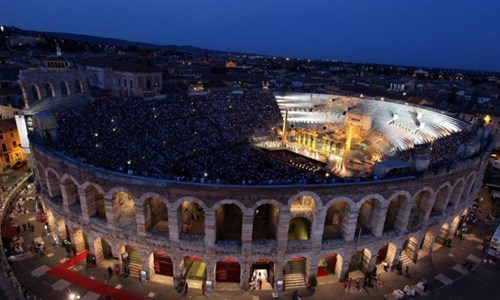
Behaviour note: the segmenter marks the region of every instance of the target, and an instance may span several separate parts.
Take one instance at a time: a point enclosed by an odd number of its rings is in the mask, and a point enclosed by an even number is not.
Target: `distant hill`
[[[40,34],[44,34],[60,38],[79,41],[97,44],[101,43],[112,46],[133,46],[143,48],[157,48],[170,50],[174,50],[194,52],[204,52],[205,49],[187,45],[182,46],[172,45],[158,45],[149,43],[129,41],[120,39],[94,36],[78,34],[67,33],[53,32],[47,32],[31,31],[31,32]]]

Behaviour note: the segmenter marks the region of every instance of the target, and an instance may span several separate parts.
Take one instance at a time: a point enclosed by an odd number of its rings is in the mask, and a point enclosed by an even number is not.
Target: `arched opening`
[[[322,239],[323,241],[339,239],[343,239],[343,225],[346,211],[348,210],[348,203],[344,201],[339,201],[330,206],[327,211],[325,218],[324,229]]]
[[[379,249],[377,256],[377,259],[376,264],[380,266],[378,266],[378,270],[380,270],[384,269],[384,263],[388,269],[393,264],[395,259],[397,256],[397,248],[395,244],[393,243],[388,243]]]
[[[125,245],[127,246],[122,247],[120,253],[121,253],[122,263],[126,263],[130,271],[130,275],[137,277],[139,277],[142,269],[142,260],[140,251],[134,247],[130,245]]]
[[[340,274],[339,274],[341,269],[342,259],[337,253],[332,253],[325,256],[319,260],[318,264],[317,277],[323,277],[334,276],[339,279]]]
[[[375,230],[376,224],[378,220],[374,216],[376,201],[376,199],[369,199],[362,204],[358,213],[357,223],[356,228],[356,234],[359,234],[361,231],[361,235],[366,234],[370,234],[375,235]]]
[[[434,244],[434,232],[431,228],[431,230],[427,231],[422,242],[421,249],[427,252],[427,253],[431,253],[432,252],[432,248]]]
[[[67,227],[65,223],[65,221],[62,217],[58,217],[56,220],[56,229],[60,240],[70,240],[69,231],[68,233]]]
[[[158,196],[154,196],[146,199],[144,207],[144,213],[146,230],[152,233],[156,233],[162,235],[168,235],[168,210],[166,205]]]
[[[115,193],[112,200],[113,210],[114,214],[113,215],[115,226],[125,231],[132,232],[136,231],[137,225],[136,227],[135,204],[133,198],[125,192],[119,192]]]
[[[432,208],[431,197],[431,193],[428,191],[420,191],[414,198],[410,215],[408,223],[408,231],[415,231],[422,228],[426,215]]]
[[[239,263],[235,259],[229,258],[225,258],[220,260],[216,263],[215,276],[216,282],[240,283],[241,271],[241,267]]]
[[[97,219],[107,221],[106,213],[105,208],[105,204],[104,195],[100,192],[93,186],[89,185],[85,190],[86,199],[88,210],[89,217],[93,217]]]
[[[411,237],[405,241],[402,248],[400,255],[400,261],[404,264],[408,264],[406,263],[412,262],[416,263],[418,256],[418,241],[415,237]]]
[[[290,223],[288,233],[288,240],[308,240],[310,239],[311,229],[311,222],[307,219],[303,217],[296,217],[289,221],[291,222]]]
[[[461,201],[469,201],[472,197],[472,193],[474,192],[475,180],[475,176],[471,174],[467,180],[466,188],[463,194]]]
[[[108,242],[102,238],[96,238],[94,241],[94,248],[96,252],[93,254],[96,256],[96,260],[99,264],[102,260],[113,261],[113,256],[112,249]]]
[[[166,276],[173,277],[173,264],[172,260],[169,255],[165,252],[161,251],[154,251],[153,253],[153,257],[154,271],[156,275],[162,275]]]
[[[434,206],[433,206],[431,214],[436,215],[442,214],[445,210],[450,191],[450,188],[446,185],[439,189],[439,190],[437,194],[436,193],[436,198]]]
[[[42,99],[39,87],[35,84],[36,85],[33,85],[31,90],[33,99],[35,100],[33,101],[40,101]]]
[[[66,200],[68,207],[69,210],[74,212],[78,215],[81,215],[81,205],[80,198],[76,184],[69,178],[66,178],[66,179],[63,184],[64,185]]]
[[[447,209],[451,209],[450,210],[457,205],[460,201],[461,196],[462,192],[464,189],[464,181],[462,180],[460,180],[455,186],[453,189],[452,193],[448,202]]]
[[[52,199],[55,200],[60,200],[61,204],[62,204],[61,190],[58,177],[55,173],[49,170],[47,173],[47,181],[49,197],[50,196],[54,198],[59,198],[57,199]]]
[[[284,270],[284,280],[285,290],[289,290],[306,287],[306,278],[309,266],[306,257],[296,257],[289,260],[286,264]]]
[[[181,262],[181,266],[182,274],[186,280],[190,289],[194,288],[197,289],[201,289],[203,282],[206,278],[207,268],[206,264],[201,258],[194,256],[185,256]]]
[[[152,84],[150,79],[147,79],[146,82],[146,87],[149,91],[152,87]]]
[[[274,262],[268,259],[260,259],[252,264],[250,272],[249,282],[254,286],[256,285],[259,274],[261,274],[262,286],[262,290],[273,290],[275,277]]]
[[[243,219],[243,215],[241,209],[237,205],[233,204],[223,204],[217,208],[215,212],[216,224],[216,241],[234,241],[241,244],[241,236]]]
[[[449,232],[449,236],[450,238],[454,236],[459,228],[460,223],[461,219],[460,215],[455,216],[455,217],[451,223]]]
[[[383,231],[386,232],[402,229],[400,228],[396,228],[397,226],[397,220],[403,218],[402,213],[402,209],[403,205],[402,204],[406,199],[406,197],[402,195],[398,195],[392,199],[388,207],[384,224],[384,228]]]
[[[205,232],[205,216],[203,208],[198,204],[194,202],[189,201],[185,201],[178,207],[178,217],[180,233],[179,235],[179,239],[184,240],[190,240],[203,241]]]
[[[87,237],[83,231],[79,228],[75,228],[73,233],[74,241],[71,241],[74,243],[77,253],[80,253],[85,250],[90,250],[88,242]]]
[[[449,236],[450,226],[446,223],[444,223],[440,229],[440,230],[435,239],[435,244],[433,247],[437,249],[438,248],[440,248],[440,246],[447,246],[448,244],[451,240],[449,240]],[[432,250],[435,251],[435,249]]]
[[[65,81],[61,81],[60,84],[61,95],[64,96],[70,95],[69,94],[69,88],[66,82]]]
[[[253,241],[260,240],[276,240],[276,233],[278,228],[279,212],[279,208],[272,204],[263,204],[256,208],[254,213],[253,222],[252,239]]]
[[[358,250],[351,258],[349,265],[349,277],[352,278],[356,278],[361,277],[362,274],[366,274],[369,272],[371,256],[371,252],[367,249],[366,248],[364,249]]]
[[[79,94],[83,92],[83,84],[81,80],[76,80],[75,83],[75,93]]]
[[[46,92],[46,94],[47,98],[51,98],[55,97],[54,88],[53,90],[52,84],[47,82],[45,86]]]

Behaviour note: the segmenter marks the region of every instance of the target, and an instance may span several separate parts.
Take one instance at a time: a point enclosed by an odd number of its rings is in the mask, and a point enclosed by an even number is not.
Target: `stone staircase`
[[[284,280],[285,290],[291,290],[299,288],[303,288],[307,286],[306,285],[303,267],[304,262],[288,262],[285,267],[285,271]]]
[[[401,262],[402,260],[403,265],[413,264],[413,260],[409,257],[408,256],[406,253],[402,253],[400,257]]]
[[[130,275],[132,276],[139,277],[142,269],[142,263],[139,251],[129,251],[129,263]]]

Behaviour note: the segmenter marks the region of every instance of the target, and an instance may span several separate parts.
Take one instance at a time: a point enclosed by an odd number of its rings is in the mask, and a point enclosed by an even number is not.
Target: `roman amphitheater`
[[[265,278],[264,289],[283,283],[286,288],[306,285],[312,274],[342,279],[349,272],[366,272],[384,261],[391,265],[401,260],[417,261],[455,234],[460,218],[480,189],[489,154],[496,142],[482,125],[468,124],[440,112],[403,103],[370,99],[308,94],[253,95],[242,93],[180,97],[165,104],[124,100],[116,104],[91,103],[80,110],[35,116],[42,133],[31,145],[39,190],[50,225],[63,237],[69,237],[80,251],[87,249],[96,256],[97,262],[110,261],[119,269],[126,262],[135,276],[143,270],[150,278],[172,282],[173,276],[185,275],[191,287],[199,287],[205,279],[211,287],[229,281],[247,290],[252,276],[258,272]],[[264,100],[247,103],[257,97]]]

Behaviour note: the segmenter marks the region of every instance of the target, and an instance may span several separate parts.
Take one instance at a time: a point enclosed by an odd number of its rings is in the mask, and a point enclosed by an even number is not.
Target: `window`
[[[14,148],[17,147],[17,142],[15,141],[13,141],[12,144]]]
[[[7,152],[7,147],[5,143],[2,143],[2,148],[3,152]]]
[[[47,98],[53,98],[55,96],[54,93],[53,88],[52,90],[52,85],[50,83],[46,83],[46,92]]]
[[[62,81],[60,84],[61,90],[61,95],[65,96],[68,95],[69,95],[68,87],[66,83],[67,82]]]
[[[2,134],[0,134],[0,140],[3,140],[4,139],[4,135]]]
[[[15,137],[15,133],[14,132],[10,132],[10,137],[14,138]]]

